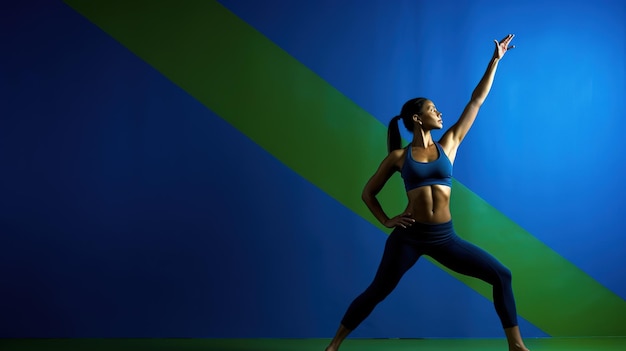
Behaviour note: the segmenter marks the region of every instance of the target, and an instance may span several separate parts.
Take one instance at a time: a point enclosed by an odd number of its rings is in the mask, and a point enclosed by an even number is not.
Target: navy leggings
[[[493,286],[493,299],[496,311],[504,328],[517,326],[517,317],[511,282],[511,272],[490,254],[457,236],[451,221],[443,224],[433,224],[415,223],[409,228],[395,228],[387,239],[382,259],[374,279],[370,286],[350,304],[341,323],[349,330],[354,330],[373,310],[378,303],[385,299],[397,285],[401,278],[416,262],[423,255],[428,255],[446,267],[456,272],[483,280]]]

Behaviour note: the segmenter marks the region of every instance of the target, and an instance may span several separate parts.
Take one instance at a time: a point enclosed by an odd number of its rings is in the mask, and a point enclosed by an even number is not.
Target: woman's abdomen
[[[407,192],[409,203],[406,212],[411,213],[413,218],[418,222],[427,223],[443,223],[451,220],[450,205],[450,198],[451,188],[443,185],[430,185],[417,188]]]

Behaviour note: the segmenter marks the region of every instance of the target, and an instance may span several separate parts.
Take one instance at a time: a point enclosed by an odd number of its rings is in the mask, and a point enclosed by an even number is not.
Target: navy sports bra
[[[418,187],[437,184],[451,187],[452,181],[452,164],[439,144],[435,142],[437,149],[439,155],[437,159],[431,162],[419,162],[414,160],[412,156],[412,148],[410,144],[407,148],[405,161],[401,170],[401,175],[404,180],[405,186],[407,192]]]

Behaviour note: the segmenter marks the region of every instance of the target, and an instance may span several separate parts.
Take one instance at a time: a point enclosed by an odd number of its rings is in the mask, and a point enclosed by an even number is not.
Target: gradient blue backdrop
[[[371,281],[386,236],[272,157],[62,2],[30,0],[0,4],[0,36],[4,51],[0,63],[0,337],[330,337],[349,302]],[[434,100],[448,125],[455,120],[485,68],[494,40],[514,32],[516,48],[503,60],[493,89],[455,164],[455,178],[622,298],[626,298],[624,246],[624,152],[626,5],[620,1],[528,1],[522,2],[470,1],[310,1],[219,1],[385,124],[408,98],[424,95]],[[426,261],[420,262],[354,335],[370,337],[485,337],[502,335],[490,302]],[[522,328],[527,336],[547,335],[522,319]]]

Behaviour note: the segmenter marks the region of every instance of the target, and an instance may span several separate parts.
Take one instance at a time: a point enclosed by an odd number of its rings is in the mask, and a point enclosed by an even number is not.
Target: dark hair
[[[395,116],[390,122],[388,126],[388,133],[387,144],[389,153],[394,150],[402,148],[401,141],[401,137],[397,121],[401,119],[406,129],[412,132],[414,127],[413,115],[421,113],[424,102],[428,101],[428,99],[422,97],[418,97],[407,101],[402,107],[400,115]]]

